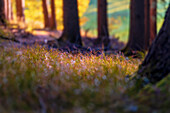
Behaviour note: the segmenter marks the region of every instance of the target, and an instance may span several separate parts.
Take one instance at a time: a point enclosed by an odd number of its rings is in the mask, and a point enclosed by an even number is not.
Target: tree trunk
[[[13,17],[12,13],[13,15],[12,10],[12,5],[11,0],[5,0],[5,15],[7,20],[9,21],[13,19],[13,18],[12,15]]]
[[[4,0],[4,6],[5,18],[7,19],[8,14],[7,16],[7,11],[8,3],[7,5],[8,1],[7,3],[8,0]]]
[[[108,46],[110,41],[109,38],[108,26],[107,15],[107,0],[98,0],[98,36],[99,42],[103,43],[106,48]]]
[[[126,53],[128,53],[125,55],[129,55],[133,54],[133,51],[143,51],[148,50],[148,49],[151,44],[153,40],[156,35],[156,7],[157,3],[156,0],[131,0],[130,6],[131,4],[130,13],[130,29],[129,40],[127,44],[127,45],[124,50],[121,50]]]
[[[64,20],[64,30],[62,35],[59,40],[60,41],[64,42],[68,42],[73,43],[78,45],[82,45],[80,33],[79,21],[78,12],[78,7],[77,0],[63,0],[63,8],[64,16],[63,14]]]
[[[166,13],[166,14],[165,18],[164,23],[159,33],[156,38],[153,42],[145,59],[142,64],[139,68],[138,75],[140,77],[136,77],[140,79],[142,78],[143,82],[145,82],[145,84],[150,83],[155,83],[159,81],[165,77],[170,73],[170,4],[169,7]]]
[[[0,0],[0,25],[6,25],[5,16],[5,5],[4,0]]]
[[[156,36],[157,32],[156,20],[157,14],[156,16],[157,10],[157,0],[145,0],[145,50],[148,50],[149,46],[151,45],[153,41]]]
[[[144,11],[145,11],[144,8],[144,0],[131,0],[130,5],[130,29],[129,40],[126,47],[123,51],[123,52],[127,52],[127,55],[131,54],[131,52],[136,51],[144,51],[145,49],[145,39],[144,37],[145,31],[144,21],[145,22],[144,16],[145,18]]]
[[[151,14],[150,19],[150,32],[151,30],[150,35],[150,45],[151,45],[156,36],[157,32],[157,20],[156,22],[157,16],[157,0],[150,0],[150,16]]]
[[[144,16],[145,21],[144,19],[145,30],[144,39],[145,37],[144,41],[145,39],[145,50],[149,50],[148,49],[150,45],[150,29],[151,31],[150,26],[150,15],[151,17],[150,12],[150,0],[144,0],[145,4],[144,2],[145,5],[144,10],[145,15],[144,13],[145,17]]]
[[[9,21],[13,19],[12,4],[11,0],[8,0],[8,5],[9,3],[8,8],[8,19]]]
[[[55,6],[55,0],[51,0],[51,23],[50,28],[52,29],[56,29],[56,19]]]
[[[45,28],[49,28],[50,26],[49,16],[48,12],[47,1],[46,0],[42,0],[42,4],[44,17],[44,26]]]
[[[25,6],[25,0],[16,0],[16,4],[17,16],[17,20],[20,21],[25,22],[24,8]]]

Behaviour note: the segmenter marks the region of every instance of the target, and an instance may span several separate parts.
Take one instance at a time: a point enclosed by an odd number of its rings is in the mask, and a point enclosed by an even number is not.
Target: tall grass
[[[19,49],[13,48],[0,48],[1,53],[0,58],[0,107],[3,112],[7,112],[11,111],[16,112],[56,112],[54,111],[70,113],[77,112],[83,113],[84,112],[96,112],[100,111],[107,112],[113,108],[117,108],[122,102],[121,106],[124,106],[124,99],[122,99],[122,95],[126,89],[126,75],[130,75],[137,70],[137,68],[141,61],[137,59],[131,59],[124,57],[120,55],[113,55],[107,56],[103,55],[97,56],[91,54],[83,55],[80,53],[75,55],[68,53],[63,53],[57,50],[47,51],[45,48],[38,46],[34,47],[22,48]],[[119,111],[122,109],[116,109]]]

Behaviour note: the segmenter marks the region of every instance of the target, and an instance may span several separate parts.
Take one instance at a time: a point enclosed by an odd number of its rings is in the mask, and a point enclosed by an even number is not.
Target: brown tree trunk
[[[63,0],[63,6],[64,16],[63,14],[64,20],[64,30],[62,35],[59,40],[59,41],[66,42],[70,42],[78,45],[82,45],[82,43],[80,33],[79,21],[78,12],[78,7],[77,0]]]
[[[150,46],[151,44],[155,38],[157,33],[157,26],[156,22],[157,24],[156,18],[157,20],[157,0],[150,0],[150,16],[151,14],[150,19]]]
[[[128,55],[133,54],[130,52],[137,51],[144,51],[145,49],[145,24],[144,26],[145,20],[144,18],[145,16],[144,10],[145,12],[144,7],[144,0],[131,0],[130,5],[130,29],[129,40],[126,47],[123,51],[124,52],[128,53],[126,54]]]
[[[157,0],[145,0],[145,50],[148,50],[149,47],[156,36],[157,31],[156,20],[157,14],[156,16],[157,10]]]
[[[0,25],[6,25],[5,16],[5,5],[4,0],[0,0]]]
[[[5,16],[6,20],[8,15],[7,14],[7,9],[8,3],[7,5],[7,0],[4,0],[4,8]]]
[[[55,0],[51,0],[51,23],[50,28],[52,29],[56,29],[56,19],[55,6]]]
[[[98,36],[99,42],[103,43],[106,48],[108,46],[110,41],[109,38],[108,26],[107,15],[107,0],[98,0]]]
[[[8,0],[8,19],[9,21],[13,19],[13,16],[12,13],[13,15],[12,10],[12,4],[11,0]]]
[[[47,4],[47,0],[42,0],[42,4],[44,17],[44,26],[45,28],[49,28],[50,26],[50,22],[49,17]]]
[[[9,21],[13,19],[12,14],[12,5],[11,0],[5,0],[5,15],[7,20]]]
[[[145,84],[150,83],[155,83],[159,81],[165,77],[170,73],[170,4],[169,7],[166,13],[166,17],[165,18],[164,23],[156,38],[153,42],[145,59],[140,67],[139,66],[138,76],[137,78],[141,80],[142,78],[142,82]]]
[[[24,22],[25,20],[24,10],[25,4],[25,0],[16,0],[16,4],[17,14],[17,20],[20,21]]]

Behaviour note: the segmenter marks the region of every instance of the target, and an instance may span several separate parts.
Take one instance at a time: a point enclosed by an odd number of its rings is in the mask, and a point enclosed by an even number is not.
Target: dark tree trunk
[[[75,44],[82,45],[80,33],[79,21],[78,12],[78,7],[77,0],[63,0],[63,6],[64,16],[63,14],[64,18],[64,30],[62,35],[59,40],[59,41],[66,42],[74,43]]]
[[[25,4],[25,0],[16,0],[16,4],[17,16],[17,20],[19,21],[23,21],[24,23],[25,19],[24,10]]]
[[[98,36],[99,42],[104,44],[105,48],[106,47],[108,46],[110,41],[109,38],[108,26],[107,15],[107,0],[98,0]]]
[[[56,29],[56,20],[55,7],[55,0],[51,0],[51,23],[50,28],[52,29]]]
[[[0,0],[0,25],[6,25],[5,16],[5,5],[4,0]]]
[[[144,16],[145,18],[144,11],[145,11],[144,8],[144,0],[131,0],[130,5],[130,29],[129,40],[126,47],[123,51],[123,52],[127,52],[127,54],[131,54],[132,51],[144,51],[145,49],[145,28],[144,23],[145,21]]]
[[[7,3],[8,0],[4,0],[4,6],[5,18],[7,19],[8,14],[7,16],[7,11],[8,3],[7,5],[8,1]]]
[[[133,54],[133,51],[143,51],[148,50],[148,49],[151,44],[153,40],[156,35],[156,7],[157,3],[156,0],[131,0],[130,15],[130,29],[129,40],[126,47],[123,51],[124,52],[128,54],[126,55],[130,55]]]
[[[44,26],[45,28],[49,28],[50,27],[49,14],[48,13],[47,0],[42,0],[43,13],[44,17]]]
[[[146,84],[149,83],[155,83],[159,81],[165,77],[170,73],[170,5],[166,13],[166,17],[165,18],[164,23],[156,38],[153,42],[145,59],[142,64],[139,68],[138,75],[140,77],[136,77],[143,80]]]
[[[145,15],[144,13],[145,18],[144,16],[145,21],[144,19],[145,23],[144,21],[145,28],[145,32],[144,36],[145,40],[144,38],[145,42],[145,50],[149,50],[148,49],[150,45],[150,15],[151,17],[150,12],[150,0],[144,0],[145,8],[144,6],[144,11]]]

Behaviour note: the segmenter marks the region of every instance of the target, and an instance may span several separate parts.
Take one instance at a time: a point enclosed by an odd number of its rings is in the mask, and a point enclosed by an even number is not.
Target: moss
[[[159,113],[166,112],[170,111],[169,104],[170,106],[170,75],[167,76],[167,77],[162,80],[158,83],[154,85],[148,85],[140,91],[137,95],[138,96],[133,97],[138,104],[138,106],[141,106],[142,109],[144,105],[145,106],[147,107],[149,111],[154,111],[154,110],[158,112]],[[141,110],[143,109],[140,110],[143,111]]]

